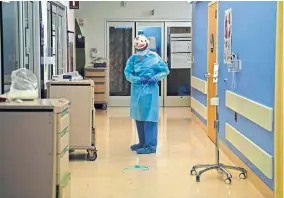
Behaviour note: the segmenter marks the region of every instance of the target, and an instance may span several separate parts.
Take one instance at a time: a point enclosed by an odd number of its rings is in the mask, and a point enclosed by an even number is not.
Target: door
[[[136,25],[136,36],[139,34],[143,34],[148,38],[150,45],[149,43],[149,48],[150,50],[156,52],[165,62],[164,49],[164,23],[162,22],[137,22]],[[159,92],[160,106],[164,106],[164,89],[162,88],[164,85],[164,81],[162,81],[158,83],[159,85]]]
[[[34,13],[33,6],[33,2],[29,1],[24,1],[23,4],[23,14],[24,18],[23,29],[23,40],[24,46],[23,50],[24,54],[24,67],[34,72],[34,60],[33,55],[34,57],[33,39],[35,35],[34,36],[33,27],[34,26],[33,19],[33,11]]]
[[[134,52],[133,42],[135,35],[135,22],[107,22],[107,59],[109,64],[108,68],[108,79],[109,79],[107,87],[109,95],[108,98],[108,106],[130,106],[130,91],[131,85],[126,79],[124,75],[124,70],[126,63],[128,59]]]
[[[47,80],[51,80],[52,76],[55,75],[59,75],[67,71],[66,63],[67,61],[67,37],[66,12],[65,7],[58,3],[51,2],[47,2],[47,42],[48,46],[47,47],[47,51],[46,64],[48,64],[48,72]]]
[[[39,97],[41,94],[41,86],[40,63],[40,20],[38,16],[39,16],[39,2],[31,1],[23,1],[21,7],[22,14],[23,20],[21,24],[22,26],[22,38],[20,38],[20,40],[22,39],[22,43],[23,49],[22,47],[23,57],[23,67],[24,67],[32,71],[36,76],[38,80],[38,85]]]
[[[214,128],[214,122],[216,119],[216,106],[211,105],[210,102],[211,98],[215,97],[217,94],[217,84],[213,83],[213,73],[214,63],[217,63],[217,42],[218,44],[217,37],[218,39],[217,30],[217,14],[218,4],[217,2],[213,2],[208,4],[208,32],[207,53],[207,69],[208,75],[207,83],[208,87],[207,96],[207,121],[208,135],[210,139],[214,142],[216,137],[216,132]]]
[[[169,69],[170,73],[164,83],[163,90],[164,88],[164,106],[179,106],[181,107],[190,106],[190,90],[191,56],[191,22],[165,22],[165,54],[166,58],[165,59],[168,64]]]
[[[14,2],[2,2],[2,34],[3,38],[2,42],[3,48],[3,54],[2,61],[3,65],[2,76],[4,76],[3,81],[3,88],[2,92],[8,92],[10,88],[11,82],[11,72],[20,68],[26,68],[31,70],[35,74],[38,79],[40,79],[40,40],[39,36],[40,32],[39,21],[39,2],[31,1],[16,1]],[[39,91],[40,94],[40,88]]]

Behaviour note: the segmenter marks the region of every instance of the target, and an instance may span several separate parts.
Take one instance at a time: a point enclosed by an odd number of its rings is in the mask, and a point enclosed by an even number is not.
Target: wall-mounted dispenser
[[[236,84],[235,81],[235,74],[236,72],[240,72],[242,68],[242,62],[239,58],[237,54],[233,52],[231,56],[231,60],[230,63],[226,64],[228,65],[228,72],[231,72],[232,74],[232,81],[231,88],[234,89]]]
[[[241,61],[236,53],[232,53],[231,58],[231,63],[228,64],[228,72],[240,72],[242,67]]]
[[[90,54],[91,58],[96,58],[98,54],[97,48],[91,48],[90,50]]]

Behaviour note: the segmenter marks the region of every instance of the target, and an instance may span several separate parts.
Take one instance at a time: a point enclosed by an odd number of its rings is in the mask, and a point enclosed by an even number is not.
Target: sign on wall
[[[229,9],[225,11],[224,24],[224,63],[226,64],[230,64],[231,62],[232,46],[232,9]]]
[[[69,1],[69,9],[79,9],[79,1]]]

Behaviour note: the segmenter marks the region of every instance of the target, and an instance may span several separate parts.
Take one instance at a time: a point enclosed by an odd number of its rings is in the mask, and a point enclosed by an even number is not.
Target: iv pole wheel
[[[247,178],[247,174],[245,173],[240,173],[239,176],[240,179],[246,179]]]
[[[191,175],[197,175],[197,173],[195,169],[192,169],[190,172]]]
[[[227,178],[224,180],[225,184],[229,184],[227,185],[231,184],[231,178]]]
[[[217,169],[217,173],[221,175],[224,173],[219,169]]]

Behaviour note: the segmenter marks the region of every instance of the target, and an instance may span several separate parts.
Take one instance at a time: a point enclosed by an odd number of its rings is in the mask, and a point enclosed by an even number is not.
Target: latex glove
[[[148,84],[148,79],[146,78],[142,78],[141,80],[141,84]]]
[[[149,84],[153,84],[157,83],[157,79],[154,77],[153,77],[149,79],[148,82]]]

